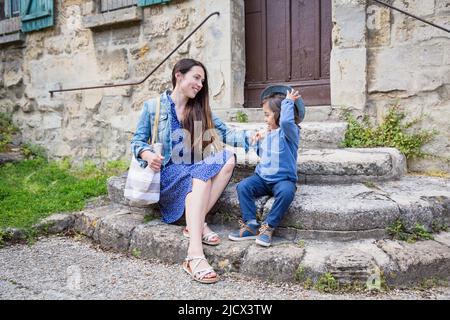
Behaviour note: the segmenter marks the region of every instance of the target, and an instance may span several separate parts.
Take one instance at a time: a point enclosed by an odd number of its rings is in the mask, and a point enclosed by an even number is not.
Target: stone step
[[[344,139],[347,128],[347,124],[344,122],[303,122],[301,125],[301,137],[300,146],[303,148],[339,148],[341,143]],[[263,122],[246,123],[232,122],[226,122],[230,127],[238,129],[254,130],[258,130],[266,128],[266,124]]]
[[[261,108],[219,108],[212,111],[224,121],[238,121],[238,114],[246,114],[248,122],[264,122],[264,115]],[[322,106],[306,106],[306,114],[304,119],[304,123],[309,122],[318,122],[335,121],[339,119],[339,111],[333,108],[329,105]]]
[[[6,152],[0,153],[0,165],[11,162],[19,162],[25,159],[25,157],[21,151],[19,150],[14,150],[14,149],[10,151],[12,152]]]
[[[366,184],[356,183],[349,185],[299,185],[294,200],[276,232],[280,236],[291,241],[296,241],[306,239],[342,241],[349,241],[368,238],[381,239],[387,236],[387,228],[395,223],[397,219],[401,219],[407,230],[412,230],[417,223],[424,226],[427,230],[431,230],[437,226],[450,225],[450,180],[446,179],[415,176],[407,176],[398,181],[392,181]],[[210,222],[215,224],[237,226],[237,221],[241,216],[235,183],[230,183],[214,207],[211,211],[214,215],[210,216]],[[123,193],[126,179],[126,175],[119,177],[113,177],[108,180],[108,188],[109,196],[112,202],[130,208],[128,200],[124,198]],[[268,213],[273,203],[273,198],[263,197],[256,201],[258,220],[263,220]],[[146,208],[132,208],[133,212],[140,212],[159,217],[157,205],[153,205]]]
[[[404,155],[394,148],[348,148],[344,149],[299,149],[297,163],[298,182],[301,184],[344,184],[358,182],[369,182],[395,180],[400,178],[407,172],[407,164]],[[234,182],[253,174],[259,158],[253,150],[247,153],[241,148],[227,148],[233,151],[237,154],[237,163],[234,178]]]
[[[420,241],[412,244],[388,239],[380,240],[370,239],[347,242],[342,242],[309,240],[297,242],[275,237],[272,246],[268,248],[260,247],[252,241],[234,242],[227,239],[227,235],[232,229],[222,225],[210,225],[222,237],[222,243],[216,247],[204,246],[205,255],[218,274],[237,272],[250,276],[272,281],[295,282],[313,284],[318,282],[326,273],[330,273],[339,284],[353,284],[357,283],[370,289],[379,289],[385,283],[390,286],[405,287],[418,284],[427,279],[450,279],[450,232],[435,235],[435,240]],[[165,224],[157,220],[147,221],[144,215],[122,207],[106,206],[71,214],[53,216],[41,222],[40,226],[51,233],[71,230],[91,238],[104,249],[125,252],[141,259],[156,259],[163,262],[180,265],[185,258],[188,247],[188,239],[182,235],[182,226]]]

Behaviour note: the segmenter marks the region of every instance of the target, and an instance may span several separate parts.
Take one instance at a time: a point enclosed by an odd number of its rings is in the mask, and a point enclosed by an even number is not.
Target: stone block
[[[261,279],[280,282],[287,281],[293,281],[295,278],[296,271],[301,262],[304,253],[304,249],[291,245],[279,245],[268,248],[258,247],[257,245],[253,245],[248,248],[243,260],[241,268],[241,272],[246,275],[255,276]]]
[[[362,110],[366,107],[367,92],[366,88],[367,84],[366,74],[367,70],[367,65],[366,48],[357,48],[339,49],[332,49],[330,67],[331,95],[331,102],[333,106],[337,106]]]
[[[133,230],[144,221],[144,216],[140,214],[131,214],[125,210],[126,211],[119,210],[108,216],[101,219],[94,232],[93,237],[94,240],[99,242],[102,247],[108,249],[113,249],[121,251],[127,251],[129,246]]]
[[[335,48],[349,48],[366,47],[366,5],[364,1],[358,1],[338,0],[333,2],[333,15],[332,19],[335,24],[333,31],[333,40]]]

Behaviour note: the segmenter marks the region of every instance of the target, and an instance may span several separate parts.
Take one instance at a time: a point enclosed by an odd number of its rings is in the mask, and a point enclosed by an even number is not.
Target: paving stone
[[[295,274],[304,254],[304,249],[291,245],[282,244],[265,248],[254,244],[248,248],[241,267],[241,273],[272,281],[291,281],[295,280]]]

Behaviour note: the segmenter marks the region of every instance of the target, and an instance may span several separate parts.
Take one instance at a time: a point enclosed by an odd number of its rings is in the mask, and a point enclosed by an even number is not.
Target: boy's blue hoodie
[[[262,141],[257,146],[257,153],[261,159],[255,170],[256,174],[269,183],[273,183],[284,180],[289,180],[297,183],[297,154],[299,145],[300,133],[300,127],[295,123],[294,116],[294,101],[290,99],[283,99],[281,106],[281,110],[279,122],[280,126],[278,129],[270,131]]]

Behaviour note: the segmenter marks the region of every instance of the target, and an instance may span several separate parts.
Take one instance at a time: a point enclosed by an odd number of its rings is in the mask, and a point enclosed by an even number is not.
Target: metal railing
[[[53,93],[58,92],[76,91],[83,90],[95,89],[112,87],[129,86],[142,84],[146,80],[180,47],[211,17],[214,15],[220,15],[220,12],[214,12],[204,19],[184,40],[167,56],[142,80],[137,82],[126,83],[120,84],[111,84],[94,86],[65,89],[50,90],[49,92],[52,98],[53,97]],[[384,2],[377,0],[369,0],[390,8],[411,17],[437,28],[450,33],[450,30],[409,13]],[[116,1],[124,3],[128,0],[124,0],[122,1]],[[135,0],[129,0],[129,2]],[[108,2],[108,0],[103,1]]]
[[[386,3],[382,1],[376,0],[369,0],[390,8],[390,9],[394,10],[418,20],[425,23],[442,30],[446,32],[450,33],[450,29],[448,29],[433,23],[429,21],[412,14],[407,12],[403,10]]]
[[[167,60],[169,59],[171,55],[177,51],[200,27],[211,17],[215,15],[220,15],[220,12],[214,12],[209,15],[183,40],[155,67],[143,80],[136,82],[127,83],[119,84],[113,84],[103,85],[84,87],[65,89],[50,90],[49,92],[52,98],[53,97],[53,93],[58,92],[76,91],[80,90],[84,90],[104,88],[111,87],[130,86],[142,84],[144,82]]]

